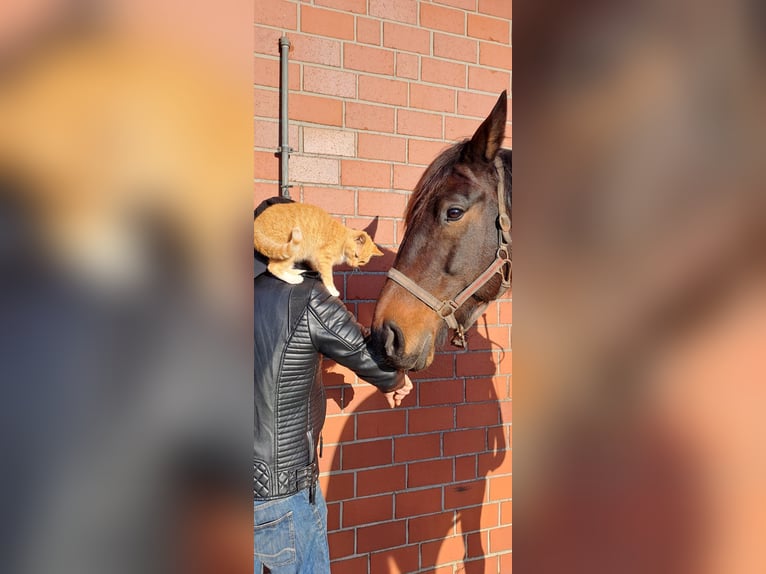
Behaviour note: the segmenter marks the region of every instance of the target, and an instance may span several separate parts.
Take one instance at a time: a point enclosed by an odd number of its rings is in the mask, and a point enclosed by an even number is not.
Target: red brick
[[[317,96],[311,96],[303,94],[290,94],[289,99],[289,115],[290,119],[327,125],[333,125],[338,126],[342,125],[342,120],[343,114],[341,101]]]
[[[502,324],[512,324],[512,300],[507,302],[503,302],[499,307],[499,322]]]
[[[403,162],[406,160],[406,139],[366,133],[358,133],[358,157],[364,158]]]
[[[486,328],[482,325],[480,329],[473,329],[468,332],[468,347],[471,351],[486,350],[497,350],[501,351],[510,348],[510,331],[507,326],[497,327],[488,327]]]
[[[385,276],[374,276],[359,274],[352,274],[348,278],[346,298],[360,300],[375,300],[379,295],[385,280]],[[372,410],[382,408],[389,408],[383,396],[376,390],[374,396],[375,400],[369,403],[367,410]]]
[[[440,459],[438,460],[419,462],[413,462],[408,465],[408,473],[407,484],[408,488],[414,488],[447,483],[453,481],[453,475],[452,460],[446,459]]]
[[[283,0],[272,0],[272,1],[264,3],[255,11],[254,20],[255,24],[263,24],[274,27],[295,30],[297,25],[297,6],[294,2],[290,2]]]
[[[301,7],[301,31],[311,34],[348,40],[354,40],[354,15],[332,10],[327,10],[310,6],[304,4]]]
[[[381,23],[379,20],[357,17],[357,42],[359,42],[367,44],[380,45],[381,41]],[[361,0],[365,5],[365,12],[366,10],[366,0]]]
[[[468,73],[468,88],[471,90],[478,90],[498,94],[504,90],[510,90],[510,73],[505,71],[495,70],[479,67],[469,66]]]
[[[342,500],[353,499],[355,495],[354,490],[355,477],[353,472],[343,473],[334,472],[320,477],[320,485],[327,501],[332,502],[336,502]]]
[[[466,84],[466,68],[465,64],[446,61],[423,57],[421,60],[421,80],[428,82],[449,85],[464,88]]]
[[[398,437],[394,439],[394,458],[395,462],[418,460],[433,458],[440,456],[441,451],[440,444],[440,438],[438,434],[425,435],[406,437]]]
[[[262,201],[268,198],[273,196],[278,193],[276,182],[272,183],[259,183],[257,181],[254,185],[254,208],[258,206]]]
[[[512,19],[512,3],[508,0],[479,0],[478,5],[478,11],[484,13],[489,14],[510,20]]]
[[[433,362],[427,369],[409,374],[419,380],[443,378],[450,378],[454,376],[454,353],[448,352],[437,352]]]
[[[443,437],[444,443],[444,456],[453,456],[461,454],[479,453],[486,451],[486,432],[483,428],[473,430],[461,430],[445,433]]]
[[[323,456],[319,460],[319,469],[321,473],[340,470],[340,456],[338,456],[341,447],[334,445],[325,445],[323,452]]]
[[[257,148],[266,148],[273,151],[277,148],[279,139],[279,123],[276,121],[270,121],[254,120],[254,146]],[[295,127],[297,129],[291,131],[290,141],[297,142],[298,131],[296,126],[290,126],[291,128]]]
[[[365,14],[367,10],[367,0],[315,0],[314,4],[321,6],[324,6],[350,12],[361,14]]]
[[[344,502],[343,507],[342,519],[344,528],[388,520],[391,520],[393,516],[393,498],[389,495],[361,498]]]
[[[499,365],[499,372],[506,373],[512,373],[513,354],[511,350],[509,350],[503,353],[502,353]]]
[[[457,536],[451,536],[438,541],[423,543],[421,547],[421,566],[424,567],[438,565],[453,562],[462,561],[465,553],[465,549],[463,539]]]
[[[327,525],[328,531],[334,531],[340,529],[340,511],[341,503],[328,503],[327,506]]]
[[[447,404],[456,403],[462,403],[464,399],[464,382],[461,380],[448,380],[450,381],[419,382],[417,386],[420,406]]]
[[[395,109],[391,108],[351,102],[346,102],[346,108],[345,115],[346,127],[351,128],[390,133],[394,131],[394,121]]]
[[[277,179],[279,172],[279,160],[275,157],[273,152],[264,152],[256,151],[254,154],[254,177],[258,179]]]
[[[353,191],[340,189],[311,187],[304,186],[303,191],[303,201],[310,204],[320,206],[330,213],[338,215],[343,214],[354,214],[355,210],[355,194]]]
[[[497,101],[497,96],[491,95],[478,94],[470,92],[461,92],[458,92],[457,110],[459,115],[463,115],[481,118],[485,118],[492,109]]]
[[[404,573],[419,571],[419,546],[406,546],[401,548],[390,549],[372,554],[370,562],[371,572],[376,573],[405,574]],[[392,561],[393,565],[389,566]]]
[[[468,14],[467,19],[467,28],[468,36],[476,38],[508,44],[510,40],[510,28],[508,20],[498,19],[476,14]]]
[[[324,444],[334,444],[354,440],[354,416],[343,415],[341,416],[327,416],[322,432]]]
[[[447,116],[445,119],[445,139],[451,141],[457,141],[462,139],[471,137],[480,124],[480,121],[476,120]]]
[[[391,464],[392,460],[391,453],[391,439],[360,443],[344,444],[342,447],[343,463],[343,469],[351,469],[378,466]]]
[[[456,523],[456,530],[458,534],[465,534],[496,527],[498,526],[499,503],[485,503],[481,505],[468,508],[464,508],[458,511],[458,515],[459,519]]]
[[[341,165],[341,184],[345,186],[356,186],[386,188],[390,187],[390,176],[391,168],[389,164],[351,160],[342,160]],[[360,194],[359,200],[360,210],[362,203],[362,197]],[[369,215],[369,211],[364,213]]]
[[[460,571],[469,574],[495,574],[499,573],[506,574],[511,574],[511,569],[505,570],[499,566],[499,556],[485,556],[483,552],[478,553],[479,558],[467,560],[464,561],[463,566],[464,570]]]
[[[408,164],[428,165],[448,146],[444,142],[438,141],[422,140],[410,139],[408,143]]]
[[[405,51],[416,52],[423,54],[430,54],[430,33],[426,30],[420,28],[388,22],[383,22],[383,46]]]
[[[356,74],[323,68],[318,68],[310,66],[304,66],[303,73],[303,88],[305,91],[351,98],[356,97]]]
[[[390,20],[394,20],[414,24],[417,22],[417,0],[369,0],[369,14],[372,16],[378,16]]]
[[[442,118],[440,115],[401,109],[397,110],[397,133],[409,135],[416,135],[424,137],[441,137],[442,133]]]
[[[290,56],[292,60],[298,61],[315,63],[338,67],[340,66],[341,58],[341,42],[337,40],[305,35],[291,35],[290,39],[291,43]]]
[[[503,376],[490,378],[469,380],[466,385],[466,402],[481,402],[496,401],[507,398],[507,382]]]
[[[279,92],[275,90],[254,89],[254,116],[262,118],[270,118],[277,119],[279,116]]]
[[[489,531],[489,536],[490,540],[489,547],[489,552],[498,552],[511,549],[512,545],[512,526],[506,526],[493,529]]]
[[[455,112],[455,92],[453,89],[436,87],[411,83],[410,86],[410,107],[414,108],[445,112]]]
[[[512,499],[512,476],[508,475],[504,475],[502,476],[492,477],[489,479],[490,499],[494,501],[499,500]]]
[[[512,473],[512,452],[507,444],[505,439],[507,426],[496,426],[487,428],[487,434],[488,452],[483,453],[478,455],[478,471],[480,475],[487,475],[491,473],[495,475],[508,474]]]
[[[355,534],[354,530],[343,530],[345,531],[333,532],[328,533],[328,540],[330,556],[331,561],[340,558],[355,554]]]
[[[363,556],[339,561],[333,561],[332,566],[332,574],[366,574],[368,571],[368,556]]]
[[[303,153],[353,157],[355,154],[355,149],[354,134],[347,130],[337,130],[321,129],[305,126],[302,128],[303,136]]]
[[[394,521],[371,526],[361,527],[357,528],[357,553],[368,553],[372,551],[398,547],[404,545],[406,538],[406,526],[405,521]]]
[[[442,488],[433,488],[416,490],[397,493],[395,496],[395,514],[396,518],[408,517],[435,513],[442,510]]]
[[[421,408],[409,413],[408,429],[410,434],[436,431],[441,430],[446,430],[454,428],[454,409],[451,405],[446,407]]]
[[[479,63],[482,65],[512,70],[512,47],[481,42],[479,50]]]
[[[497,369],[493,353],[480,351],[478,352],[471,352],[458,354],[456,358],[456,371],[458,376],[493,376]]]
[[[498,555],[498,569],[495,571],[509,574],[512,574],[512,570],[513,554],[509,552]]]
[[[359,86],[359,99],[396,105],[406,106],[408,97],[408,86],[407,82],[372,76],[360,76],[358,80]]]
[[[419,180],[422,175],[424,170],[420,167],[404,165],[394,165],[393,172],[393,188],[399,190],[405,190],[410,191],[414,189]]]
[[[344,46],[344,68],[386,75],[393,75],[394,69],[394,53],[390,50],[383,49],[346,43]]]
[[[255,53],[264,54],[274,57],[279,57],[279,48],[278,41],[282,34],[281,30],[260,26],[256,24],[254,27],[254,41],[253,48]]]
[[[418,79],[419,71],[419,55],[397,52],[396,57],[396,76],[401,77],[405,77],[411,79]]]
[[[500,518],[501,524],[512,524],[512,501],[505,501],[500,504]]]
[[[429,4],[421,3],[420,8],[420,25],[424,27],[459,34],[464,34],[465,30],[465,13],[461,11]]]
[[[477,455],[469,455],[471,456],[455,457],[455,481],[462,481],[473,480],[477,478]]]
[[[437,4],[441,4],[455,7],[475,11],[476,9],[476,4],[477,0],[432,0]]]
[[[406,433],[406,413],[402,410],[390,410],[386,412],[365,413],[357,415],[357,438],[360,439],[399,435]]]
[[[265,86],[278,88],[280,81],[280,66],[278,58],[270,58],[254,56],[254,72],[255,84]],[[296,63],[290,63],[288,71],[289,83],[290,90],[300,90],[300,65]]]
[[[485,532],[473,532],[463,536],[466,546],[466,552],[465,554],[466,558],[479,558],[484,556],[488,545],[488,532],[484,531]]]
[[[477,59],[477,49],[478,43],[476,40],[443,34],[438,33],[434,33],[433,48],[433,55],[451,60],[459,60],[471,63],[476,63]]]
[[[492,425],[497,425],[500,421],[500,409],[497,403],[482,403],[478,404],[459,405],[456,407],[457,413],[457,424],[458,428],[466,428],[480,426],[484,427]]]
[[[406,195],[389,192],[375,192],[359,191],[358,212],[361,215],[399,217],[403,214],[406,204]]]
[[[500,403],[501,417],[502,423],[508,424],[512,423],[512,408],[513,404],[512,401],[504,401]]]
[[[486,490],[485,480],[483,478],[470,482],[461,483],[445,486],[444,499],[445,508],[456,508],[480,505],[486,500],[485,490]]]
[[[442,539],[447,535],[451,533],[455,518],[454,511],[450,511],[437,514],[410,519],[408,522],[408,541],[410,544],[429,540]]]
[[[376,469],[357,471],[357,496],[366,496],[374,494],[388,493],[392,493],[405,488],[406,464],[384,467]]]

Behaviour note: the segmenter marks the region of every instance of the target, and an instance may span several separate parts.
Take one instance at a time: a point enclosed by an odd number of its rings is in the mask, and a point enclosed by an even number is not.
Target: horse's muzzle
[[[427,334],[417,347],[415,352],[406,352],[407,346],[403,333],[397,324],[392,321],[386,321],[379,327],[372,330],[372,340],[374,348],[379,355],[385,358],[385,362],[391,366],[401,370],[407,370],[416,371],[425,368],[429,365],[432,354],[432,345],[433,339],[431,334]]]

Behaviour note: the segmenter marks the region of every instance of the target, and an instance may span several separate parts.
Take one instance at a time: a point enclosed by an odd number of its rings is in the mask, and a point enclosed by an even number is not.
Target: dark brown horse
[[[507,94],[503,92],[491,112],[471,138],[458,143],[441,153],[424,172],[410,199],[405,216],[406,232],[376,307],[372,327],[373,340],[379,353],[399,369],[420,370],[431,364],[436,346],[442,343],[450,329],[456,333],[452,343],[462,347],[465,342],[463,332],[474,324],[489,302],[499,297],[509,286],[511,273],[510,252],[512,155],[510,150],[501,150],[507,119]]]

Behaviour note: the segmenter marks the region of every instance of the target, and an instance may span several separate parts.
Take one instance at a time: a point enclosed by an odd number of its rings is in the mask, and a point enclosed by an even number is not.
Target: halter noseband
[[[494,299],[498,298],[510,287],[512,274],[512,265],[510,249],[512,244],[510,231],[511,227],[511,221],[507,213],[505,201],[504,167],[498,154],[494,162],[499,177],[497,189],[498,201],[498,216],[497,220],[498,234],[498,247],[495,259],[476,279],[451,299],[440,300],[397,269],[391,268],[388,272],[388,277],[394,281],[434,311],[442,319],[446,322],[449,328],[455,331],[455,335],[451,341],[453,345],[464,348],[466,344],[465,327],[457,322],[455,313],[466,301],[483,287],[498,273],[502,281],[500,289]],[[472,320],[467,326],[473,325]]]

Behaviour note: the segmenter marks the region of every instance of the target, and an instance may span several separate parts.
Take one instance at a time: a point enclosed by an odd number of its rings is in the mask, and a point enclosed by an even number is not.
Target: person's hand
[[[408,376],[404,373],[405,384],[400,388],[394,391],[388,393],[384,393],[384,396],[390,408],[392,408],[400,406],[403,399],[409,394],[413,387],[412,383]]]

